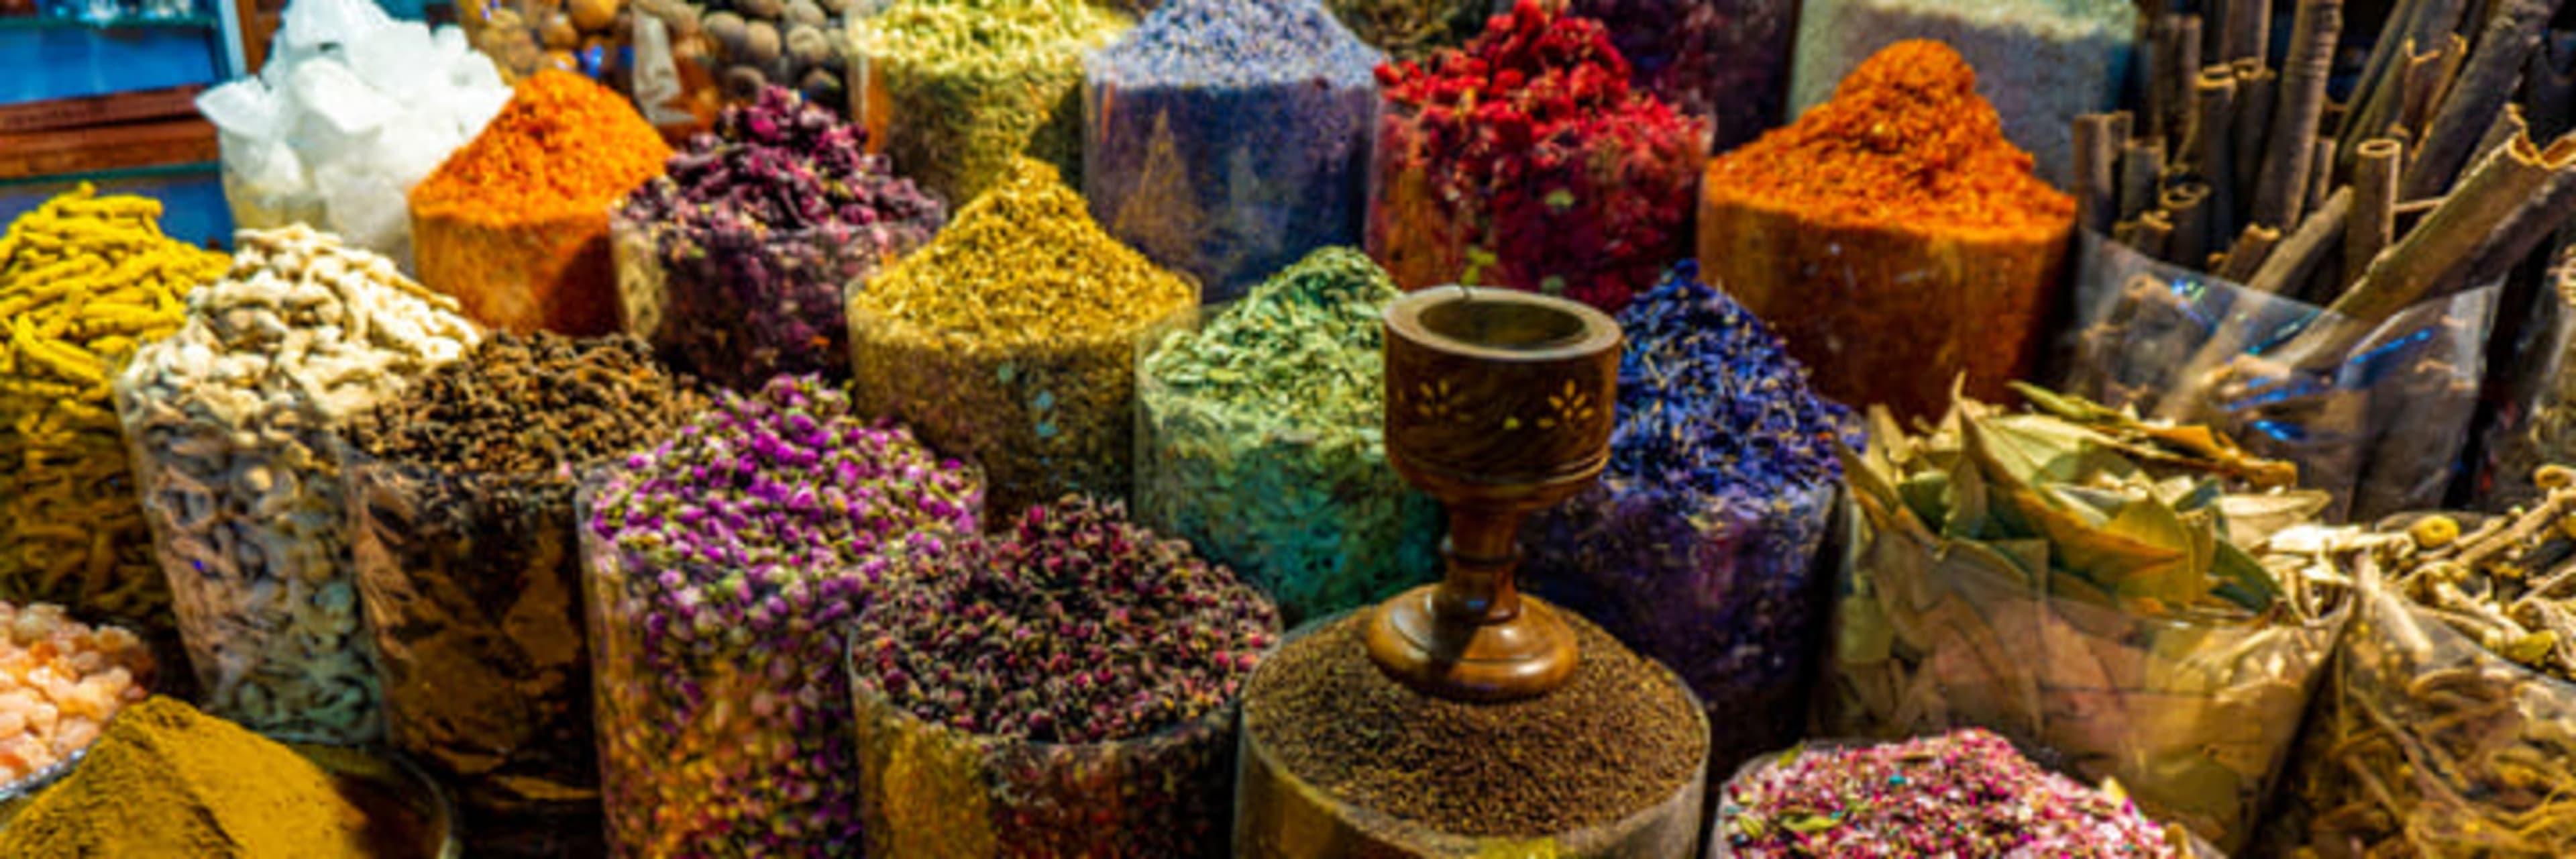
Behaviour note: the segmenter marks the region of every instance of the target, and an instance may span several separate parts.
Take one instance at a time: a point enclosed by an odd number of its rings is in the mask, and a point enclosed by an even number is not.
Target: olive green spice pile
[[[1291,619],[1330,613],[1379,599],[1437,570],[1438,504],[1405,485],[1386,463],[1382,434],[1383,310],[1401,294],[1385,271],[1355,249],[1320,249],[1249,292],[1199,328],[1160,341],[1140,365],[1137,514],[1152,527],[1183,538],[1272,594]]]
[[[1362,639],[1363,615],[1353,614],[1288,643],[1267,659],[1246,690],[1245,729],[1271,750],[1289,773],[1335,797],[1444,832],[1472,836],[1534,836],[1604,825],[1668,800],[1697,775],[1707,749],[1707,732],[1694,703],[1668,672],[1628,651],[1587,620],[1565,613],[1584,656],[1566,685],[1541,697],[1502,704],[1457,702],[1427,696],[1398,684],[1372,662]]]
[[[1108,44],[1133,23],[1124,16],[1078,0],[904,0],[852,26],[853,46],[874,84],[864,91],[886,103],[865,105],[867,113],[886,120],[869,124],[884,131],[884,152],[918,182],[951,202],[971,199],[1013,174],[1012,157],[1023,154],[1058,165],[1077,186],[1082,166],[1080,85],[1083,78],[1081,53]]]
[[[882,271],[850,299],[855,402],[864,413],[890,416],[909,424],[933,447],[980,463],[989,476],[991,521],[1006,523],[1031,504],[1073,491],[1120,499],[1128,495],[1132,454],[1135,344],[1148,326],[1195,306],[1199,289],[1107,235],[1089,216],[1086,203],[1045,163],[1020,157],[1005,181],[964,207],[931,244]]]

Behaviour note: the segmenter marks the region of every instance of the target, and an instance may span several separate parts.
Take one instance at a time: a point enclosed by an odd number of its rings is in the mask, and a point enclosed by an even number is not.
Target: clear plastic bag
[[[846,670],[847,623],[870,576],[854,565],[817,581],[815,614],[774,621],[753,642],[751,624],[718,625],[669,584],[740,581],[740,572],[684,565],[659,570],[607,543],[594,528],[581,527],[581,554],[593,682],[601,793],[611,854],[617,856],[752,856],[800,853],[856,854],[860,848],[859,765],[852,739]],[[577,523],[593,523],[597,500],[617,474],[611,465],[583,477]],[[668,634],[694,619],[694,634]]]
[[[567,474],[507,475],[460,473],[376,459],[343,443],[339,452],[349,487],[351,541],[359,587],[381,667],[387,734],[393,746],[440,774],[464,805],[477,852],[559,856],[598,828],[598,771],[592,727],[590,673],[583,638],[582,597],[573,482]]]
[[[1816,559],[1837,508],[1838,480],[1804,485],[1772,499],[1733,501],[1654,486],[1598,486],[1539,516],[1529,529],[1523,587],[1599,623],[1624,643],[1674,670],[1715,713],[1711,761],[1729,767],[1747,756],[1785,745],[1800,736],[1825,624],[1827,579]]]
[[[2413,855],[2553,858],[2576,855],[2576,802],[2565,783],[2548,779],[2576,758],[2576,686],[2508,661],[2387,587],[2377,575],[2364,575],[2355,619],[2343,639],[2329,682],[2319,694],[2286,788],[2282,856],[2303,845],[2322,857]]]
[[[1976,71],[1978,91],[1998,109],[2006,136],[2034,157],[2034,171],[2053,185],[2065,187],[2072,177],[2072,126],[2079,115],[2113,109],[2127,80],[2138,29],[2138,5],[2128,0],[1998,0],[1964,4],[1953,0],[1805,0],[1795,35],[1795,57],[1789,83],[1790,117],[1827,100],[1844,77],[1871,55],[1902,39],[1933,39],[1955,48]]]
[[[1121,64],[1107,58],[1123,44],[1086,56],[1082,189],[1095,219],[1107,230],[1163,267],[1193,275],[1203,286],[1205,302],[1224,302],[1319,247],[1360,243],[1370,124],[1375,116],[1378,89],[1370,70],[1380,56],[1355,49],[1351,65],[1302,79],[1244,80],[1216,69],[1202,70],[1203,81],[1149,65],[1162,76],[1139,81],[1120,79]]]
[[[1257,423],[1237,420],[1221,404],[1170,389],[1138,361],[1134,506],[1136,519],[1157,532],[1187,540],[1212,562],[1226,565],[1275,600],[1288,624],[1373,603],[1437,573],[1437,548],[1444,526],[1438,503],[1408,486],[1387,463],[1379,427],[1301,426],[1274,419]],[[1233,305],[1215,305],[1152,329],[1137,349],[1141,360],[1188,323],[1216,318]]]
[[[2080,239],[2074,355],[2064,386],[2069,392],[2148,416],[2209,425],[2236,438],[2253,455],[2296,462],[2302,485],[2334,494],[2337,512],[2357,519],[2440,506],[2458,473],[2482,374],[2485,343],[2501,288],[2491,285],[2421,302],[2391,317],[2319,369],[2293,369],[2263,357],[2324,315],[2321,308],[2281,296],[2261,293],[2154,259],[2093,233]],[[2223,377],[2214,372],[2223,366],[2237,371]]]
[[[869,855],[889,859],[977,859],[1006,856],[1192,857],[1222,855],[1235,772],[1236,708],[1230,704],[1146,737],[1106,743],[1070,745],[1004,740],[926,722],[903,710],[854,674],[851,680],[859,775],[857,789]]]
[[[2349,600],[2336,599],[2310,623],[2235,616],[2145,618],[2074,595],[2056,597],[2018,569],[2047,569],[2046,544],[2029,547],[2041,557],[2009,559],[1971,544],[1910,536],[1883,526],[1869,504],[1855,503],[1853,552],[1838,593],[1819,723],[1826,734],[1894,739],[1971,726],[1987,728],[2028,748],[2049,748],[2063,755],[2051,763],[2088,781],[2115,777],[2154,817],[2184,824],[2224,848],[2239,849],[2250,836],[2333,644],[2350,613]]]
[[[2576,463],[2576,365],[2576,313],[2576,257],[2569,257],[2548,272],[2519,324],[2519,335],[2508,353],[2510,362],[2496,368],[2490,379],[2490,388],[2505,399],[2490,410],[2478,444],[2480,455],[2467,495],[2474,507],[2497,512],[2540,497],[2530,478],[2542,465]]]
[[[622,213],[611,222],[619,300],[627,332],[643,338],[678,369],[726,387],[752,391],[778,374],[814,374],[837,380],[848,377],[850,367],[845,290],[856,287],[885,262],[875,252],[878,242],[847,227],[753,233],[724,231],[630,218]]]

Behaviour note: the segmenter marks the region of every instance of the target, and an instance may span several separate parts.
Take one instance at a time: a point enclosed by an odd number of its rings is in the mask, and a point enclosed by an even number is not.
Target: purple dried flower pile
[[[1142,736],[1231,704],[1262,653],[1279,637],[1276,607],[1227,569],[1199,559],[1186,542],[1165,539],[1127,521],[1123,504],[1068,495],[1052,505],[1031,507],[1011,532],[971,537],[946,552],[925,556],[920,570],[890,585],[859,617],[855,634],[859,684],[883,693],[918,717],[968,732],[1047,743],[1096,743]]]
[[[848,686],[841,662],[849,619],[888,573],[887,557],[936,558],[954,534],[976,531],[983,491],[978,474],[923,447],[906,429],[854,416],[845,397],[811,376],[777,378],[753,395],[730,395],[676,438],[591,477],[584,494],[603,785],[612,838],[625,854],[752,854],[789,847],[855,851],[859,836]]]
[[[630,327],[650,336],[665,356],[683,368],[736,388],[750,389],[778,374],[847,374],[846,318],[842,311],[843,287],[861,281],[885,261],[922,247],[947,219],[948,207],[907,179],[895,175],[887,158],[866,154],[864,130],[781,87],[768,87],[755,103],[726,108],[712,131],[697,135],[668,161],[668,173],[638,188],[619,211],[621,275],[627,281]]]
[[[1280,633],[1276,608],[1227,569],[1199,559],[1185,542],[1164,539],[1127,521],[1123,505],[1068,496],[1027,510],[1011,530],[967,538],[944,553],[918,552],[857,619],[850,660],[869,855],[889,859],[978,855],[1175,857],[1222,855],[1232,804],[1235,705],[1255,666]]]

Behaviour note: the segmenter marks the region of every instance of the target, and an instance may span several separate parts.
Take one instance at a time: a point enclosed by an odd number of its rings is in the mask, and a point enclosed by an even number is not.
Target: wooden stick
[[[2163,141],[2157,137],[2132,138],[2123,149],[2121,154],[2118,199],[2119,212],[2117,221],[2132,221],[2154,206],[2166,164]]]
[[[2351,207],[2351,193],[2348,188],[2338,190],[2283,241],[2279,243],[2246,284],[2250,290],[2281,295],[2285,289],[2302,283],[2311,275],[2340,235]]]
[[[2402,144],[2391,138],[2375,138],[2362,143],[2356,155],[2351,176],[2354,204],[2346,223],[2342,282],[2337,285],[2339,292],[2360,276],[2394,237],[2397,168],[2402,160]]]
[[[2241,202],[2253,201],[2258,193],[2260,167],[2263,163],[2277,102],[2280,79],[2276,73],[2250,59],[2241,59],[2231,66],[2237,80],[2238,107],[2232,160],[2237,167],[2234,200]]]
[[[2518,138],[2483,161],[2447,195],[2447,200],[2382,254],[2330,311],[2370,327],[2426,296],[2435,287],[2466,264],[2488,237],[2559,173],[2576,167],[2576,134],[2560,138],[2543,151],[2526,138]]]
[[[2221,53],[2212,59],[2217,62],[2232,62],[2239,59],[2252,59],[2259,64],[2265,61],[2270,38],[2271,0],[2225,0],[2222,20],[2224,31],[2218,37],[2222,44]]]
[[[2278,109],[2271,118],[2270,142],[2261,165],[2252,217],[2254,223],[2285,227],[2299,222],[2305,206],[2318,128],[2335,45],[2341,29],[2342,0],[2299,0],[2295,13],[2293,37],[2285,67]]]
[[[2077,222],[2085,229],[2107,234],[2118,215],[2117,180],[2115,168],[2121,142],[2115,138],[2113,116],[2109,114],[2088,114],[2076,117],[2073,127],[2073,174],[2071,186],[2077,205]]]
[[[2281,239],[2281,231],[2261,224],[2248,224],[2226,252],[2224,265],[2214,273],[2222,279],[2241,284],[2253,277]]]
[[[2234,235],[2236,215],[2234,191],[2237,168],[2232,154],[2235,138],[2232,124],[2236,121],[2235,76],[2227,66],[2212,66],[2204,70],[2195,84],[2194,116],[2189,157],[2193,158],[2192,172],[2208,185],[2205,198],[2209,208],[2201,213],[2199,222],[2217,235]],[[2192,237],[2185,232],[2186,219],[2176,213],[2177,244],[2197,248],[2205,245],[2211,232]]]
[[[2538,47],[2542,29],[2563,0],[2507,0],[2488,18],[2474,55],[2466,61],[2418,146],[2419,154],[2401,179],[2401,192],[2412,197],[2438,193],[2457,177],[2481,131],[2513,93],[2514,85],[2530,54]]]

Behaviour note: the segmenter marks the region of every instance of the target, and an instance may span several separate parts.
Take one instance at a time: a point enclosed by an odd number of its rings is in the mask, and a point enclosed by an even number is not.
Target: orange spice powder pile
[[[2033,158],[2004,138],[1996,110],[1975,91],[1975,72],[1955,50],[1937,41],[1913,40],[1894,44],[1871,57],[1839,84],[1835,96],[1788,125],[1711,162],[1705,177],[1708,199],[1794,211],[1819,226],[1855,226],[1896,223],[1922,227],[2030,232],[2059,230],[2073,216],[2074,200],[2032,175]]]
[[[648,179],[661,174],[672,150],[623,97],[581,75],[549,69],[522,81],[505,108],[483,130],[413,189],[409,198],[415,215],[449,217],[478,222],[510,222],[600,211]]]

